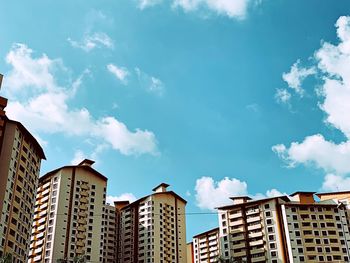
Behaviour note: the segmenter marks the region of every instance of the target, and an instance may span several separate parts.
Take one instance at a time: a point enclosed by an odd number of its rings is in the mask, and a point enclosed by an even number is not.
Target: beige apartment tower
[[[201,233],[193,237],[193,255],[194,263],[210,263],[219,262],[220,252],[219,232],[219,228],[215,228],[210,230],[203,233]]]
[[[284,230],[286,234],[286,243],[288,250],[288,261],[292,263],[307,262],[313,263],[320,262],[349,262],[350,257],[349,254],[350,238],[346,207],[341,203],[336,202],[333,200],[336,195],[328,195],[318,194],[321,200],[317,202],[314,199],[315,192],[297,192],[291,195],[291,201],[281,205],[282,215],[283,213]]]
[[[119,247],[118,256],[118,263],[186,263],[186,234],[185,211],[186,201],[175,193],[167,190],[168,185],[163,183],[153,189],[152,194],[142,198],[130,204],[121,205],[118,212],[120,218],[117,243]]]
[[[103,262],[104,228],[102,215],[104,215],[107,178],[92,168],[93,161],[86,159],[79,164],[74,166],[65,166],[50,172],[39,178],[39,187],[37,192],[33,225],[28,263],[55,263],[59,259],[64,259],[71,263],[75,257],[81,256],[85,256],[88,262]]]
[[[305,262],[315,263],[320,262],[349,262],[350,257],[349,211],[350,192],[325,193],[315,194],[320,198],[319,202],[314,199],[315,192],[296,192],[291,195],[257,200],[252,200],[248,197],[240,197],[232,198],[234,204],[218,208],[219,215],[221,256],[227,262],[234,260],[242,262],[300,263]]]
[[[22,263],[26,262],[29,248],[31,228],[35,201],[35,196],[40,170],[41,160],[45,158],[43,150],[37,141],[21,123],[8,119],[5,113],[5,108],[7,104],[7,100],[0,96],[0,234],[0,256],[6,253],[11,253],[16,263]],[[2,75],[0,75],[0,86],[2,79]]]
[[[226,260],[234,260],[244,262],[264,262],[279,263],[286,262],[286,249],[283,241],[284,237],[282,216],[280,204],[289,201],[288,197],[270,198],[259,200],[252,200],[249,197],[244,196],[240,197],[232,197],[233,204],[228,206],[219,207],[218,210],[219,215],[220,237],[221,257]]]

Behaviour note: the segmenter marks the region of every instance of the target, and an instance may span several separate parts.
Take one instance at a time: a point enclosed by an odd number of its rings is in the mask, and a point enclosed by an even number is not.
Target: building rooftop
[[[316,193],[316,196],[320,197],[324,195],[333,195],[346,194],[350,194],[350,191],[339,191],[337,192],[328,192],[320,193]]]
[[[317,192],[311,191],[297,191],[289,195],[292,196],[293,198],[293,196],[302,194],[307,195],[312,195],[316,193]]]
[[[89,165],[85,165],[85,159],[84,161],[77,165],[69,165],[58,168],[47,173],[39,178],[40,181],[44,180],[49,177],[51,176],[60,170],[64,169],[75,168],[85,169],[85,170],[89,171],[102,179],[106,181],[109,179],[94,169]],[[94,161],[86,159],[87,161],[91,163],[91,162],[94,163]]]
[[[156,186],[156,187],[152,189],[152,191],[156,191],[160,188],[165,188],[165,189],[171,185],[164,183],[162,183]]]
[[[212,229],[211,229],[204,232],[198,234],[192,237],[195,238],[214,232],[218,232],[219,231],[219,227],[217,227]]]
[[[27,130],[23,124],[17,121],[11,120],[6,117],[8,122],[12,123],[18,126],[18,127],[21,131],[21,132],[25,134],[25,136],[29,137],[32,142],[35,149],[38,153],[41,159],[42,159],[46,160],[46,156],[45,156],[43,148],[41,146],[34,136]]]
[[[279,196],[277,197],[273,197],[261,199],[251,200],[249,202],[234,204],[218,207],[216,207],[216,209],[223,210],[223,209],[227,209],[244,206],[248,206],[256,204],[263,203],[268,201],[280,199],[286,202],[290,202],[290,200],[288,196]]]

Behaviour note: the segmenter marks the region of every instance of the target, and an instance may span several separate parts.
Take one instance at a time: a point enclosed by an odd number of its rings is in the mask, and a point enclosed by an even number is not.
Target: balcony
[[[259,215],[258,216],[250,217],[247,218],[247,223],[251,223],[254,222],[262,220],[261,219]]]
[[[260,223],[252,225],[248,225],[248,231],[257,230],[257,229],[261,229],[261,227],[262,227]]]
[[[84,247],[85,246],[83,242],[81,241],[77,241],[76,244],[77,247]]]
[[[78,239],[85,239],[86,237],[86,235],[81,233],[78,233],[77,236]]]
[[[242,219],[238,220],[237,220],[230,222],[230,226],[234,226],[243,225],[243,223],[244,223]]]
[[[264,255],[257,257],[253,257],[251,260],[251,262],[266,262],[266,258],[265,255]]]
[[[235,236],[231,238],[231,241],[237,241],[245,239],[245,238],[244,234],[240,234],[240,235]]]
[[[254,246],[263,245],[264,243],[263,239],[258,240],[249,242],[249,244],[250,246]]]
[[[87,210],[88,209],[87,205],[83,204],[81,204],[80,206],[79,204],[79,209],[82,210]]]
[[[39,256],[34,257],[33,261],[34,259],[34,262],[38,262],[41,261],[41,255],[37,255]]]
[[[262,237],[263,235],[263,234],[260,230],[259,232],[255,232],[249,233],[249,238],[253,238]]]
[[[84,204],[87,204],[88,203],[88,199],[86,198],[80,198],[80,202]]]
[[[236,249],[245,248],[246,246],[245,242],[241,242],[237,244],[233,244],[232,247],[234,249]]]
[[[233,255],[233,257],[237,258],[246,256],[246,252],[244,249],[243,251],[237,252],[236,251]]]
[[[81,210],[78,214],[79,217],[87,217],[87,213],[82,211]]]
[[[252,255],[259,254],[264,254],[265,256],[265,250],[262,248],[258,248],[260,249],[254,249],[250,250],[250,254]],[[254,257],[253,255],[252,257]]]
[[[89,190],[89,186],[86,184],[81,184],[81,189],[85,190]]]
[[[78,220],[78,224],[84,225],[88,224],[87,223],[86,219],[82,218],[79,218]]]
[[[81,191],[80,194],[81,196],[88,197],[89,195],[87,191]]]
[[[85,226],[81,226],[81,225],[77,227],[77,230],[81,232],[86,232],[86,227]]]

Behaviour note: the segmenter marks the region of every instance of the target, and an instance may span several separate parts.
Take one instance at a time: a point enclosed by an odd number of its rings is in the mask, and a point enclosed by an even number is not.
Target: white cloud
[[[124,85],[127,84],[127,78],[130,74],[126,67],[119,67],[116,65],[112,64],[108,64],[107,67],[107,68],[115,77],[121,81]]]
[[[31,56],[32,56],[33,51],[26,46],[27,45],[17,43],[13,45],[12,49],[8,53],[6,57],[6,63],[12,65],[15,70],[9,71],[4,79],[4,90],[7,94],[11,95],[11,93],[23,92],[23,89],[29,86],[37,90],[49,90],[51,91],[55,89],[57,85],[51,71],[62,66],[62,61],[58,59],[50,60],[45,53],[40,58],[33,60]]]
[[[162,0],[138,0],[138,6],[141,10],[142,9],[153,6],[162,2]]]
[[[146,73],[142,71],[138,68],[136,66],[135,71],[137,76],[140,84],[145,90],[151,93],[155,94],[159,96],[163,95],[164,91],[164,86],[163,82],[159,79],[153,76],[151,76]]]
[[[192,12],[196,11],[200,9],[208,10],[217,14],[226,16],[230,18],[239,19],[243,19],[246,17],[249,6],[253,3],[260,3],[260,1],[248,0],[172,0],[172,7],[177,8],[182,8],[186,12]],[[153,6],[164,1],[161,0],[138,0],[139,6],[142,9],[147,8],[145,7]]]
[[[289,102],[291,98],[291,94],[287,91],[289,90],[283,89],[276,89],[275,98],[278,103],[283,103],[281,104],[287,103]]]
[[[9,53],[10,57],[7,61],[12,67],[12,69],[4,80],[9,93],[15,94],[9,102],[7,108],[7,113],[9,117],[20,121],[36,134],[47,133],[63,133],[68,135],[94,139],[96,145],[108,145],[126,155],[153,154],[158,154],[156,137],[151,131],[138,129],[134,131],[129,130],[125,124],[113,117],[107,116],[99,119],[95,119],[86,108],[74,108],[69,105],[69,101],[74,99],[75,93],[78,87],[81,83],[81,79],[72,83],[66,87],[61,87],[56,83],[56,79],[51,68],[56,60],[50,60],[45,54],[41,57],[37,58],[32,57],[33,51],[23,44],[18,44],[13,46]],[[24,75],[32,77],[14,79]],[[41,80],[36,82],[43,74],[45,81]],[[15,92],[19,87],[23,92]],[[14,87],[9,85],[15,83]],[[25,97],[20,95],[25,93]]]
[[[115,196],[107,195],[106,199],[106,203],[113,205],[115,201],[126,201],[133,202],[137,199],[136,198],[133,193],[124,193],[118,196]]]
[[[229,179],[231,178],[226,177],[222,180],[218,182],[214,182],[214,180],[210,177],[201,177],[203,178],[197,179],[195,188],[197,205],[199,208],[204,209],[214,210],[216,207],[230,204],[233,202],[229,198],[233,196],[247,195],[247,184],[235,178]]]
[[[338,175],[332,174],[327,174],[324,179],[321,190],[326,191],[348,191],[350,188],[350,178],[345,176]]]
[[[215,182],[213,178],[209,177],[202,177],[196,180],[195,192],[196,204],[201,209],[215,210],[215,207],[218,207],[232,204],[230,197],[239,196],[243,196],[248,195],[248,188],[247,183],[238,179],[234,178],[230,178],[226,177],[220,181]],[[286,194],[281,192],[276,189],[270,189],[264,194],[260,193],[249,195],[254,199],[260,199],[264,198],[281,196]]]
[[[346,137],[346,141],[339,143],[335,143],[331,141],[327,141],[322,135],[318,134],[306,137],[301,143],[297,142],[293,142],[289,148],[282,144],[276,145],[272,148],[276,153],[292,167],[298,164],[311,164],[323,170],[328,173],[325,177],[322,188],[324,190],[341,190],[350,187],[350,178],[348,177],[350,173],[350,102],[350,30],[350,17],[341,16],[336,23],[337,33],[339,40],[338,46],[327,42],[323,42],[320,48],[314,54],[317,69],[320,73],[320,77],[323,83],[319,88],[315,89],[318,96],[320,109],[326,114],[326,123],[342,132]],[[299,84],[298,79],[291,76],[287,80],[294,84],[294,89],[298,90]],[[304,71],[303,76],[313,72]]]
[[[299,59],[297,62],[293,64],[289,72],[282,75],[283,80],[287,82],[289,87],[295,91],[296,93],[302,97],[304,93],[304,89],[301,86],[301,85],[305,78],[316,73],[316,69],[314,67],[308,68],[299,67],[300,61]]]
[[[79,150],[75,151],[73,159],[72,158],[71,163],[72,165],[76,165],[83,161],[86,157],[85,153],[83,151]]]
[[[306,137],[302,143],[295,142],[291,143],[289,148],[282,144],[273,146],[272,148],[281,158],[287,162],[290,167],[293,167],[298,164],[312,164],[319,168],[320,168],[327,172],[334,172],[341,174],[350,173],[350,141],[348,141],[338,144],[328,141],[321,135],[317,134],[318,135],[314,135]]]
[[[278,190],[273,188],[274,189],[267,190],[265,194],[259,193],[256,194],[251,196],[253,199],[273,198],[272,197],[286,196],[288,194],[284,193],[283,193],[279,191]]]
[[[82,40],[80,41],[76,41],[69,38],[67,40],[71,45],[71,46],[75,48],[79,48],[87,52],[88,52],[96,48],[100,48],[103,46],[112,49],[114,46],[113,40],[105,33],[101,32],[97,32],[90,34],[86,34]]]

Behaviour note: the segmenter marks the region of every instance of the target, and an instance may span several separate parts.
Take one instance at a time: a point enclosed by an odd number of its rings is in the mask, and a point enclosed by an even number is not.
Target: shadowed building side
[[[43,150],[37,141],[21,123],[13,120],[8,119],[5,113],[5,108],[7,104],[7,99],[0,97],[0,233],[2,234],[0,238],[0,256],[6,253],[11,253],[18,263],[22,263],[26,262],[29,248],[31,228],[35,201],[35,196],[41,164],[41,160],[45,158]],[[1,87],[2,76],[0,74],[0,85]]]

